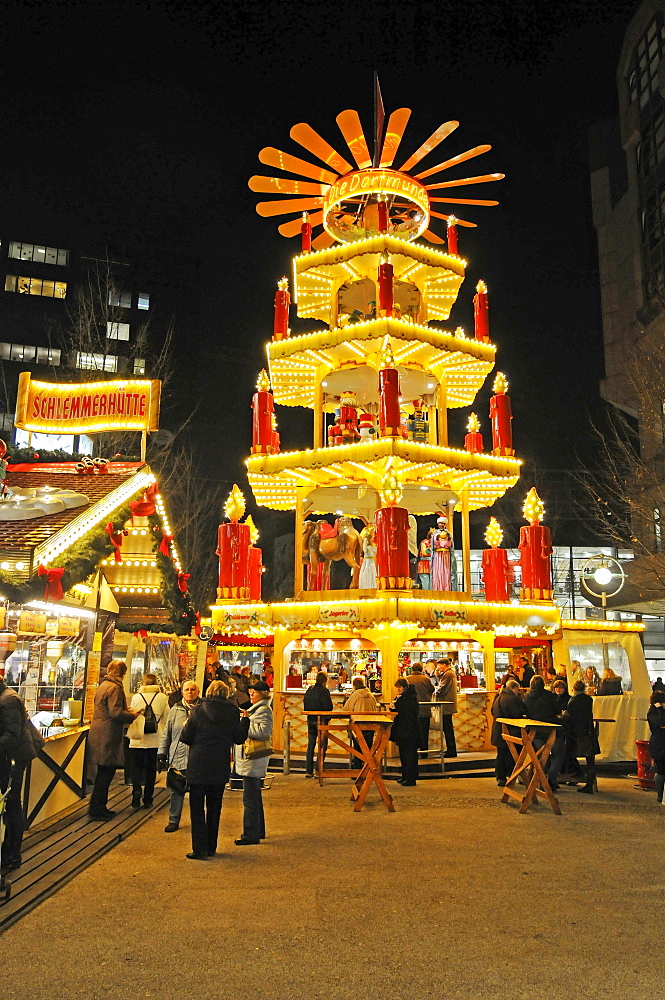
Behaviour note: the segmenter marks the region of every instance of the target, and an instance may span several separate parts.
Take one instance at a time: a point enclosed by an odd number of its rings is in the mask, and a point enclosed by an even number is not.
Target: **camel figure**
[[[352,570],[351,588],[358,588],[362,544],[359,532],[354,527],[350,517],[338,517],[334,529],[324,520],[314,521],[306,520],[303,524],[303,561],[309,565],[310,569],[307,589],[311,590],[315,589],[316,574],[320,563],[323,562],[323,571],[322,590],[328,590],[330,583],[330,565],[332,561],[344,560]]]

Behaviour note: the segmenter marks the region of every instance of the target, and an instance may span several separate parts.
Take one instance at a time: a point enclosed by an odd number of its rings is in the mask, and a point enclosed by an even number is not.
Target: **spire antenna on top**
[[[376,169],[380,164],[385,118],[385,111],[379,82],[378,73],[374,70],[374,145],[372,167]]]

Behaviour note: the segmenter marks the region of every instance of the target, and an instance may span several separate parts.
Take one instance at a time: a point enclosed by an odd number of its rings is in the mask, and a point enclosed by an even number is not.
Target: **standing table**
[[[375,784],[389,812],[395,811],[393,800],[386,787],[382,774],[382,757],[386,749],[395,715],[388,712],[365,713],[361,714],[336,710],[331,712],[305,712],[304,714],[318,716],[318,735],[317,774],[321,786],[324,778],[324,766],[323,741],[325,737],[361,762],[361,766],[355,769],[331,770],[325,772],[326,777],[352,777],[355,781],[350,795],[356,812],[361,811],[371,785]],[[371,731],[375,734],[370,748],[364,736],[364,731]],[[360,750],[356,750],[351,741],[355,737]],[[340,738],[339,733],[347,734],[347,742]]]
[[[499,718],[495,720],[502,724],[502,737],[508,744],[515,763],[514,768],[503,789],[502,802],[508,802],[511,797],[520,803],[519,813],[526,813],[533,802],[538,802],[538,796],[545,798],[556,815],[561,815],[560,806],[550,787],[543,768],[547,761],[556,738],[556,730],[562,728],[558,725],[524,718],[513,719]],[[547,741],[542,747],[535,749],[533,743],[537,729],[546,729],[550,731]],[[529,778],[524,796],[513,787],[522,774],[529,771]],[[511,728],[521,730],[521,736],[514,736],[509,732]],[[519,756],[515,746],[521,746]]]

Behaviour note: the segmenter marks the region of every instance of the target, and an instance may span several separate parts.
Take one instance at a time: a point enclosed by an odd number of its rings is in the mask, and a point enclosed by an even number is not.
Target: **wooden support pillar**
[[[462,556],[463,564],[464,592],[470,596],[471,590],[470,530],[469,519],[469,506],[468,491],[464,489],[461,493],[462,519]]]
[[[285,716],[284,707],[285,698],[283,694],[286,690],[285,676],[288,672],[287,649],[294,641],[299,639],[303,633],[277,630],[274,636],[274,643],[271,658],[274,673],[273,688],[273,711],[274,715],[273,736],[273,747],[278,750],[283,750],[283,729]]]
[[[447,394],[445,384],[441,383],[437,391],[437,422],[438,438],[437,442],[440,447],[448,447],[448,431],[447,408]]]
[[[303,495],[302,488],[298,487],[296,490],[296,499],[294,533],[294,598],[298,597],[303,588],[303,545],[302,541],[303,525]]]
[[[435,445],[437,444],[437,411],[436,406],[430,405],[428,408],[428,443]]]
[[[317,377],[317,386],[313,411],[313,448],[317,449],[325,445],[326,442],[322,441],[323,405],[323,389],[321,383],[321,378],[320,373]]]

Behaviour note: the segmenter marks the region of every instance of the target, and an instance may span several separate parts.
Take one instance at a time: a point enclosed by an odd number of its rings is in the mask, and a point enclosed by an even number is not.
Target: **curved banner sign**
[[[86,434],[110,431],[140,431],[151,432],[158,430],[161,384],[159,380],[120,379],[85,383],[50,383],[32,380],[30,372],[22,372],[19,377],[15,422],[15,426],[28,431],[51,434]]]

